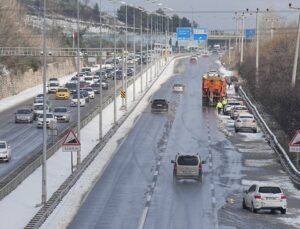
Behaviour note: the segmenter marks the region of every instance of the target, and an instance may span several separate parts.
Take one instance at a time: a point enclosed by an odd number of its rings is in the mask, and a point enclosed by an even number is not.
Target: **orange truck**
[[[225,78],[222,78],[217,72],[213,71],[212,71],[205,74],[204,74],[203,78],[202,89],[202,99],[203,105],[210,106],[215,106],[219,100],[225,97],[226,97],[226,86],[227,86]]]

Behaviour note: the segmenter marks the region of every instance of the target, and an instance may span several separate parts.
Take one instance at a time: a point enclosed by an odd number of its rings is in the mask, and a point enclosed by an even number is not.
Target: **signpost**
[[[70,129],[70,130],[66,136],[62,145],[62,151],[65,152],[71,152],[71,171],[73,174],[73,151],[80,151],[81,149],[81,145],[79,140],[74,130],[72,129]]]
[[[289,151],[292,152],[296,153],[297,157],[296,162],[297,168],[299,168],[299,161],[300,145],[300,130],[297,130],[297,131],[293,138],[289,144]]]
[[[193,31],[193,39],[197,41],[201,41],[200,40],[204,41],[205,39],[205,42],[208,38],[207,30],[209,29],[205,28],[193,28],[192,33]]]
[[[177,39],[180,40],[190,40],[191,38],[191,30],[192,32],[191,28],[176,28],[177,34]]]
[[[256,34],[256,29],[247,29],[246,28],[245,33],[246,40],[250,40],[254,38]]]

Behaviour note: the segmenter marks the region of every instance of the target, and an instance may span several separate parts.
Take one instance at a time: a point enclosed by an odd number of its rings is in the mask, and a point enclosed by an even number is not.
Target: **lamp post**
[[[47,71],[47,62],[46,35],[46,0],[44,0],[44,7],[43,11],[44,16],[43,23],[43,149],[42,170],[42,200],[42,204],[45,204],[47,200],[47,173],[46,175],[47,169],[47,141],[46,112],[46,91]]]
[[[102,20],[101,15],[102,17],[102,0],[100,0],[99,5],[100,10],[99,11],[99,16],[100,26],[99,30],[100,44],[100,80],[99,97],[99,139],[100,143],[102,141],[103,133],[103,122],[102,124],[103,118],[103,106],[102,83],[102,47]]]
[[[297,65],[298,61],[299,46],[300,34],[300,14],[299,12],[298,27],[297,38],[296,42],[296,46],[294,58],[293,70],[292,77],[292,88],[295,88],[296,82]],[[295,9],[300,10],[300,8],[296,7],[292,7],[292,5],[293,4],[289,3],[289,8],[291,9]]]

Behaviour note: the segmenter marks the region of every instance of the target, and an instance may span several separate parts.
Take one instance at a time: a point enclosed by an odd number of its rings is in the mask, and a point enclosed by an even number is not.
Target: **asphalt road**
[[[254,134],[234,133],[232,122],[225,117],[218,116],[214,108],[202,108],[201,89],[202,74],[208,70],[216,67],[214,63],[215,57],[199,59],[197,64],[190,64],[186,59],[178,62],[174,70],[174,76],[164,84],[154,97],[159,98],[165,98],[170,101],[170,111],[166,114],[152,114],[149,107],[143,112],[132,130],[121,145],[116,155],[106,169],[104,173],[84,200],[81,207],[69,228],[100,228],[104,229],[127,228],[153,228],[157,229],[227,228],[298,228],[292,223],[299,212],[300,202],[298,198],[299,192],[293,186],[277,161],[274,153],[260,132]],[[261,212],[255,215],[247,210],[242,210],[242,192],[252,182],[270,180],[281,184],[288,197],[289,208],[286,216],[278,213]],[[172,165],[170,161],[177,153],[198,154],[205,160],[203,179],[202,183],[191,181],[172,182]],[[179,82],[185,84],[185,92],[181,94],[174,94],[171,89],[173,84]]]
[[[36,154],[42,150],[43,133],[41,128],[37,128],[37,122],[35,121],[29,124],[27,123],[20,123],[16,124],[14,118],[14,114],[18,108],[25,107],[32,107],[33,99],[30,99],[16,106],[6,110],[0,113],[0,139],[6,140],[11,147],[12,155],[10,162],[6,163],[0,163],[0,181],[6,177],[13,172],[26,161],[26,159],[31,157],[32,155]],[[70,100],[55,100],[55,95],[49,95],[50,101],[53,108],[57,106],[65,106],[70,108],[71,114],[71,118],[70,123],[66,123],[58,122],[58,133],[64,130],[73,122],[77,122],[77,107],[70,107]],[[81,107],[81,116],[83,117],[88,114],[97,106],[99,106],[99,95],[96,95],[95,99],[90,99],[90,103],[87,103],[85,107]],[[113,80],[108,80],[109,84],[109,90],[103,90],[103,98],[108,96],[113,95]],[[117,87],[121,87],[122,81],[117,79]],[[52,136],[49,136],[48,141],[50,142],[56,138],[52,139]],[[141,66],[137,65],[137,74],[140,70],[140,67]]]

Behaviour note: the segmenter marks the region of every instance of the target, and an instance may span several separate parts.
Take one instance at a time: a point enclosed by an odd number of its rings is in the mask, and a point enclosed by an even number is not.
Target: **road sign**
[[[289,151],[292,152],[298,152],[299,154],[300,150],[300,130],[297,130],[297,131],[293,138],[289,144]]]
[[[126,98],[126,92],[123,90],[121,90],[120,95],[121,93],[121,98]]]
[[[177,34],[177,39],[180,40],[189,40],[191,37],[191,28],[176,28]]]
[[[246,29],[245,32],[245,36],[247,40],[250,40],[254,38],[256,34],[256,29]]]
[[[79,151],[81,150],[81,145],[79,140],[77,136],[76,135],[75,131],[72,129],[71,128],[67,135],[62,145],[62,149],[64,152],[68,152]]]
[[[207,30],[209,29],[205,28],[193,28],[192,33],[193,31],[193,39],[198,41],[201,40],[206,40],[208,39]]]

